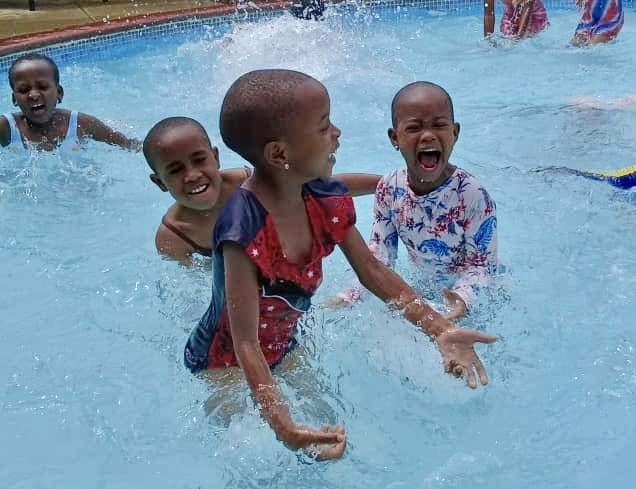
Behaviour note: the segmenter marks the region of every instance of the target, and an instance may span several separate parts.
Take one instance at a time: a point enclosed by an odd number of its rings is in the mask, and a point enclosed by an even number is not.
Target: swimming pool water
[[[15,488],[249,488],[253,487],[434,488],[629,488],[636,472],[630,462],[635,444],[634,397],[636,390],[634,312],[636,218],[633,194],[572,176],[530,171],[550,164],[606,170],[634,164],[636,110],[589,110],[568,105],[573,96],[635,96],[632,73],[636,60],[636,27],[628,20],[616,43],[579,50],[566,46],[579,16],[573,11],[550,12],[550,27],[540,36],[517,44],[482,41],[479,16],[447,17],[413,8],[336,14],[321,23],[301,22],[286,16],[157,44],[153,41],[107,61],[60,66],[66,107],[93,114],[140,138],[161,117],[186,114],[202,121],[220,148],[222,167],[244,164],[221,144],[217,129],[218,110],[225,90],[237,76],[251,69],[274,66],[303,70],[323,81],[331,93],[333,122],[343,130],[336,170],[387,173],[403,164],[386,137],[391,97],[400,86],[419,78],[441,83],[451,93],[462,130],[452,160],[480,178],[498,204],[500,258],[510,271],[499,291],[462,323],[498,335],[497,344],[477,347],[492,379],[488,387],[472,391],[442,373],[433,344],[374,300],[348,311],[315,310],[301,339],[307,366],[278,374],[297,421],[315,425],[336,419],[347,427],[348,447],[344,460],[315,465],[282,447],[254,410],[244,385],[223,391],[229,415],[206,416],[204,406],[214,391],[183,368],[182,349],[191,328],[209,303],[209,274],[157,258],[153,233],[171,199],[152,185],[142,156],[90,143],[77,161],[64,162],[49,154],[22,155],[0,149],[0,235],[3,385],[0,396],[0,486]],[[353,277],[339,251],[326,262],[326,279],[315,301],[318,305]],[[370,230],[372,198],[357,198],[358,225],[365,237]],[[424,288],[402,257],[398,270]]]

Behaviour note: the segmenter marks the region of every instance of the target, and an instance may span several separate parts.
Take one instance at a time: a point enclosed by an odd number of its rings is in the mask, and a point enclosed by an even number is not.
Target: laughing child
[[[79,150],[80,141],[87,138],[132,150],[140,150],[140,142],[114,130],[95,117],[79,112],[56,108],[62,101],[65,92],[60,84],[59,68],[51,58],[37,53],[30,53],[17,58],[12,64],[7,75],[12,92],[12,103],[20,109],[20,113],[7,113],[0,116],[0,146],[23,146],[46,151],[58,150],[66,155]]]

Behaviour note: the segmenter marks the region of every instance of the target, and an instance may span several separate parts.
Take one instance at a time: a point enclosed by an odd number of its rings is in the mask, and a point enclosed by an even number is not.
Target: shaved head
[[[396,106],[402,97],[411,91],[418,88],[433,88],[438,90],[445,96],[448,101],[451,117],[451,121],[454,121],[454,109],[452,99],[448,92],[442,87],[432,82],[424,81],[417,81],[406,85],[397,92],[392,101],[391,108],[392,125],[396,128]]]
[[[224,98],[221,109],[219,126],[222,139],[227,146],[252,164],[259,164],[263,157],[263,149],[268,142],[280,139],[288,132],[299,113],[297,98],[298,88],[309,82],[319,83],[313,78],[301,72],[282,69],[265,69],[248,72],[237,79],[230,87]]]
[[[150,129],[143,142],[143,154],[148,164],[153,171],[156,171],[156,163],[155,165],[153,150],[157,143],[165,134],[174,129],[186,126],[192,126],[201,131],[210,146],[211,144],[209,137],[204,127],[197,121],[191,118],[178,116],[166,118],[158,122]]]

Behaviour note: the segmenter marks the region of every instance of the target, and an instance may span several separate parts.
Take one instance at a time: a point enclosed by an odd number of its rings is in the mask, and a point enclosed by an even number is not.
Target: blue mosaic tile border
[[[204,29],[227,28],[235,23],[254,21],[260,19],[282,15],[283,11],[269,10],[264,10],[253,12],[240,12],[209,17],[200,17],[194,16],[189,18],[141,26],[136,26],[126,30],[58,43],[14,53],[0,57],[0,73],[6,73],[12,62],[18,57],[26,53],[34,51],[44,54],[56,60],[60,66],[87,58],[94,59],[113,59],[113,48],[132,46],[141,39],[147,40],[156,38],[160,40],[170,36],[190,34]]]
[[[30,51],[36,51],[52,57],[61,66],[86,59],[96,60],[105,59],[111,60],[116,52],[121,49],[122,53],[134,51],[139,39],[165,42],[177,35],[185,36],[199,34],[206,30],[221,33],[235,23],[255,20],[282,15],[283,10],[270,10],[264,9],[259,11],[243,11],[211,17],[196,17],[142,26],[135,26],[130,29],[46,46],[14,53],[0,58],[0,76],[5,77],[10,65],[17,57]],[[367,9],[375,11],[403,7],[423,7],[435,11],[442,11],[451,15],[481,14],[482,0],[346,0],[345,2],[332,5],[331,8],[346,10]],[[544,0],[547,9],[574,9],[574,0]],[[623,0],[624,8],[632,8],[636,6],[636,0]]]

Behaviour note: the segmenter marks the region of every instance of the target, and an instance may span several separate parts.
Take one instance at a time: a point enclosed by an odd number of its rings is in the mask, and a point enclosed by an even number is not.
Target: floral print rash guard
[[[428,194],[416,196],[407,185],[407,170],[403,168],[383,177],[378,184],[375,194],[373,226],[369,246],[374,255],[388,266],[394,267],[400,240],[405,246],[411,262],[435,273],[457,277],[451,290],[457,293],[468,306],[473,302],[476,288],[487,282],[488,276],[497,270],[497,231],[496,206],[488,193],[476,179],[463,169],[457,168],[443,184]]]

